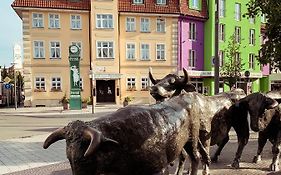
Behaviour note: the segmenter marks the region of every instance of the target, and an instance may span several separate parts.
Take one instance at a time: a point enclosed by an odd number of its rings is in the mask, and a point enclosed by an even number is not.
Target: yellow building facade
[[[77,2],[71,1],[62,7],[61,4],[48,4],[43,0],[41,5],[35,8],[30,8],[31,5],[24,2],[27,0],[15,0],[12,6],[22,19],[23,25],[24,65],[25,89],[25,106],[55,106],[59,105],[59,101],[65,94],[69,98],[70,86],[68,51],[69,45],[75,44],[81,48],[81,54],[80,71],[82,91],[82,98],[87,98],[93,95],[95,103],[114,103],[121,104],[125,97],[133,97],[133,103],[150,103],[154,102],[149,93],[150,82],[147,76],[150,67],[155,78],[161,78],[167,74],[177,72],[178,28],[178,16],[176,12],[170,13],[164,13],[165,10],[157,10],[153,13],[146,13],[145,10],[138,11],[126,6],[122,0],[104,1],[96,1],[82,0]],[[138,6],[132,2],[128,1],[134,8]]]
[[[149,69],[151,69],[155,78],[163,78],[163,75],[166,75],[177,70],[177,16],[160,14],[132,13],[125,12],[127,13],[120,13],[120,73],[122,74],[121,85],[121,94],[125,94],[121,97],[129,96],[134,97],[134,103],[149,103],[154,101],[150,96],[149,91],[149,86],[150,84],[148,76]],[[136,27],[129,27],[133,20]],[[160,22],[161,27],[158,26]]]
[[[58,106],[61,98],[65,95],[69,97],[70,89],[70,81],[69,72],[70,74],[68,55],[68,47],[72,44],[78,44],[82,51],[81,55],[80,70],[82,93],[82,98],[86,98],[90,97],[90,81],[89,77],[90,65],[89,28],[89,10],[78,10],[58,9],[42,8],[14,7],[15,10],[22,19],[23,23],[23,35],[24,61],[23,65],[24,69],[24,78],[25,106]]]
[[[97,103],[115,103],[119,104],[120,100],[120,80],[121,76],[119,66],[120,68],[119,42],[119,29],[118,6],[118,1],[114,0],[115,1],[91,1],[91,43],[92,63],[91,61],[92,68],[92,72],[91,76],[93,81],[94,101]]]

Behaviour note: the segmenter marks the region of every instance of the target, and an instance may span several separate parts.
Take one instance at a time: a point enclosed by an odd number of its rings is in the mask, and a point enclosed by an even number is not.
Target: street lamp
[[[215,0],[215,4],[216,8],[215,13],[215,56],[214,60],[215,66],[214,64],[215,68],[214,70],[215,82],[215,94],[218,94],[219,92],[219,57],[218,53],[219,45],[218,39],[219,33],[218,35],[219,25],[219,0]]]
[[[17,82],[16,78],[17,80],[16,75],[16,66],[15,68],[16,63],[15,62],[10,64],[13,66],[14,72],[14,94],[15,108],[16,111],[17,107],[17,90],[16,85],[17,87],[16,82]]]
[[[250,75],[250,73],[247,69],[247,71],[245,71],[244,75],[246,78],[245,77],[247,90],[246,94],[248,95],[249,93],[250,81],[250,77],[249,79]]]

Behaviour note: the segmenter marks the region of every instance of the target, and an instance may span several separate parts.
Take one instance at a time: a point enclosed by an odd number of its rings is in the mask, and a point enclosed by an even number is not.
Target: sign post
[[[75,110],[79,110],[82,108],[81,103],[81,98],[80,79],[80,64],[79,66],[80,59],[79,52],[80,54],[80,50],[76,45],[72,45],[70,46],[69,47],[69,54],[70,72],[70,100],[69,105],[70,103],[70,109]]]

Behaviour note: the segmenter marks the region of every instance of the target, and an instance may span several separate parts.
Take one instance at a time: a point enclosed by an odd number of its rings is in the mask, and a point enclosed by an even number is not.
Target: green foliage
[[[240,44],[235,41],[235,35],[233,34],[230,38],[228,42],[228,46],[224,51],[226,55],[226,59],[223,65],[220,69],[220,74],[223,78],[224,77],[225,84],[229,86],[230,88],[234,86],[232,85],[235,85],[238,79],[241,75],[241,72],[244,70],[243,67],[244,64],[241,63],[241,58],[239,59],[236,58],[236,54],[239,53],[240,48]]]
[[[124,101],[125,101],[129,102],[133,100],[134,98],[130,96],[126,96],[128,97],[125,97]]]
[[[262,14],[266,15],[267,22],[265,26],[265,36],[267,37],[267,41],[263,44],[261,49],[260,52],[260,57],[258,57],[259,62],[264,65],[265,64],[270,63],[271,68],[276,68],[280,70],[281,70],[281,14],[281,1],[279,0],[250,0],[250,1],[247,5],[248,9],[248,13],[244,14],[249,17],[255,16],[258,17]]]
[[[92,105],[92,97],[90,97],[92,96],[88,97],[87,102],[88,105]]]
[[[67,95],[65,93],[64,95],[59,102],[60,103],[65,104],[69,103],[69,99],[65,96]]]
[[[8,74],[7,70],[4,64],[4,67],[3,67],[1,75],[2,75],[2,80],[4,80],[4,77],[5,79],[8,75]]]

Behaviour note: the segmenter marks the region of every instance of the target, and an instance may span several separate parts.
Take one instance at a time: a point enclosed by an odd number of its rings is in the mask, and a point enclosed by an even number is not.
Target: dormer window
[[[145,2],[142,0],[133,0],[133,4],[143,4]]]
[[[165,0],[156,0],[157,5],[166,5],[167,3],[167,1]]]

